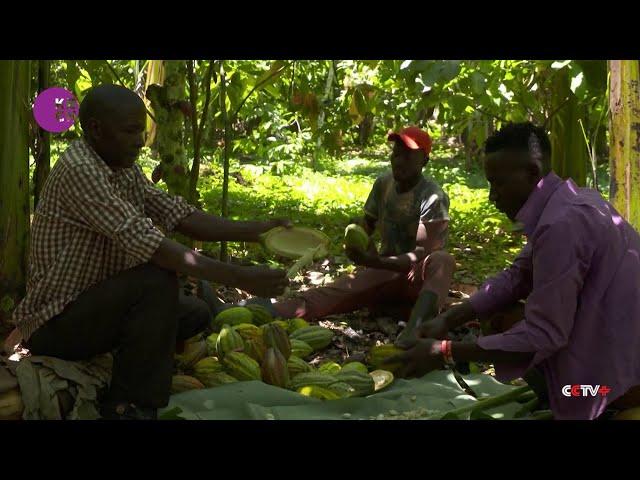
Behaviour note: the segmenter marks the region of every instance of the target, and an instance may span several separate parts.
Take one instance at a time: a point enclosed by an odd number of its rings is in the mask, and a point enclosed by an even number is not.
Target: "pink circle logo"
[[[66,131],[73,125],[79,114],[79,103],[73,94],[69,91],[63,88],[57,87],[53,87],[45,90],[40,93],[35,100],[33,108],[34,117],[39,126],[45,130],[54,133],[58,133]]]

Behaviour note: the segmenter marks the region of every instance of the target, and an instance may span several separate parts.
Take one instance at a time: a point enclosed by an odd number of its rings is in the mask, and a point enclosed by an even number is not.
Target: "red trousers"
[[[452,256],[444,251],[436,251],[414,265],[412,269],[406,274],[386,270],[367,268],[357,270],[352,274],[342,276],[329,285],[300,292],[296,297],[274,305],[279,315],[285,318],[303,317],[309,320],[323,317],[330,315],[350,312],[364,307],[371,308],[385,304],[409,304],[409,312],[421,291],[428,290],[437,293],[441,307],[448,294],[455,268],[455,262]]]

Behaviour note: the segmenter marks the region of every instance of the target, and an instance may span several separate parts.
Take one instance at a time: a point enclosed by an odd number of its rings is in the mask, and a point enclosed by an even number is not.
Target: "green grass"
[[[230,169],[232,175],[240,173],[242,180],[231,177],[229,191],[229,210],[231,218],[241,220],[264,220],[274,218],[290,218],[294,223],[323,230],[333,241],[331,251],[337,261],[347,261],[342,252],[341,241],[345,227],[351,217],[361,216],[364,203],[376,177],[389,169],[388,149],[383,148],[342,154],[341,158],[321,157],[316,173],[307,167],[307,161],[289,162],[277,166],[266,164],[242,164],[233,160]],[[424,173],[434,178],[445,190],[451,199],[450,216],[452,221],[447,249],[455,256],[458,266],[455,276],[458,282],[477,284],[509,265],[524,243],[524,238],[509,232],[511,223],[489,203],[487,183],[480,169],[465,170],[463,161],[450,149],[441,148],[435,152]],[[205,211],[219,216],[221,210],[222,186],[222,168],[218,156],[204,155],[199,187],[200,199]],[[274,258],[266,253],[257,245],[232,242],[229,246],[231,255],[255,262],[277,263]],[[138,162],[149,177],[156,163],[146,148]],[[605,165],[599,173],[599,183],[605,195],[608,178]],[[214,254],[218,253],[219,245],[205,244],[205,249]],[[62,148],[58,146],[52,149],[53,164]]]
[[[322,170],[317,172],[299,165],[290,173],[273,174],[269,165],[241,165],[235,162],[231,166],[231,172],[240,173],[246,185],[240,184],[235,178],[231,178],[229,190],[230,203],[229,208],[230,216],[235,219],[255,220],[282,217],[290,218],[297,224],[320,229],[334,240],[330,253],[342,258],[341,239],[350,217],[362,215],[362,208],[376,177],[390,168],[386,156],[377,155],[365,156],[346,155],[341,159],[329,159],[321,163]],[[452,222],[448,248],[458,261],[457,280],[466,283],[479,283],[488,275],[496,273],[509,264],[523,245],[522,238],[509,233],[510,222],[489,203],[487,185],[480,171],[465,172],[457,160],[441,161],[435,159],[424,172],[439,182],[448,193],[451,200],[450,214]],[[222,168],[216,164],[209,164],[203,172],[199,190],[205,210],[218,215],[221,210],[222,184]],[[257,246],[248,244],[234,244],[230,246],[233,256],[244,256],[259,262],[274,261]],[[210,251],[215,252],[218,246],[208,245]]]

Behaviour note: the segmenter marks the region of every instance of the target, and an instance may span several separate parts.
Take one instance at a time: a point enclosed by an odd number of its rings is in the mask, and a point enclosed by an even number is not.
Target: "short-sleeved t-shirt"
[[[366,214],[376,219],[381,237],[381,254],[386,256],[403,254],[414,250],[416,246],[416,236],[419,222],[426,224],[433,222],[449,221],[449,197],[436,182],[423,176],[415,187],[405,193],[397,193],[393,173],[389,172],[377,178],[366,202],[364,209]],[[448,229],[442,232],[443,242],[445,241]]]

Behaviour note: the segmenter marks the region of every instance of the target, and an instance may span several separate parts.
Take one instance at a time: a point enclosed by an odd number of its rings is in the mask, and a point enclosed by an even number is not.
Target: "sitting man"
[[[596,190],[578,187],[571,179],[564,181],[550,169],[551,145],[544,130],[529,123],[509,124],[486,141],[485,173],[490,185],[490,200],[513,221],[519,222],[528,242],[510,267],[485,283],[470,299],[423,324],[417,334],[420,339],[411,349],[387,361],[404,361],[404,375],[422,375],[447,363],[475,361],[495,363],[497,378],[502,381],[540,376],[555,419],[593,419],[599,417],[608,406],[626,408],[639,405],[640,361],[640,236]],[[495,328],[501,324],[506,331],[482,337],[476,342],[452,342],[445,339],[448,331],[476,317],[490,317]],[[601,386],[598,395],[569,387],[575,385]],[[519,301],[527,299],[518,322],[511,321]]]
[[[421,174],[431,152],[431,140],[428,134],[416,127],[408,127],[398,133],[389,134],[388,140],[394,142],[391,158],[391,171],[377,178],[365,204],[363,226],[370,236],[378,226],[380,232],[382,248],[379,255],[370,239],[368,253],[349,249],[346,254],[360,267],[354,274],[342,276],[330,285],[306,291],[299,296],[274,305],[277,314],[285,318],[300,317],[311,319],[352,311],[366,306],[372,308],[387,303],[408,303],[410,311],[408,326],[396,340],[401,344],[410,339],[416,325],[437,315],[447,296],[455,266],[452,256],[443,250],[447,234],[449,199],[438,184]]]
[[[288,283],[284,271],[271,269],[265,266],[242,267],[216,261],[165,237],[155,224],[201,241],[257,241],[260,234],[279,225],[290,226],[288,221],[232,221],[206,214],[189,205],[183,198],[169,195],[152,185],[135,162],[142,146],[146,120],[146,109],[141,99],[129,89],[113,85],[101,85],[89,91],[80,106],[80,121],[84,136],[69,146],[50,172],[33,219],[27,293],[13,314],[17,327],[6,342],[11,348],[21,341],[35,355],[45,355],[73,361],[87,359],[99,354],[113,352],[114,360],[111,383],[101,410],[104,418],[155,418],[157,409],[168,404],[176,343],[203,330],[211,320],[211,312],[202,300],[179,294],[177,273],[243,289],[256,295],[273,296],[282,293]]]

